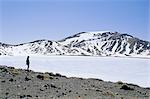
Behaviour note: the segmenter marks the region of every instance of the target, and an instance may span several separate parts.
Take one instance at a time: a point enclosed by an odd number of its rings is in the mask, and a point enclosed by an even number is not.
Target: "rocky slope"
[[[102,80],[98,79],[89,78],[89,79],[78,78],[72,77],[69,78],[65,76],[63,76],[57,73],[55,74],[46,72],[46,73],[35,72],[30,70],[30,71],[25,70],[21,69],[15,69],[14,67],[0,66],[0,99],[149,99],[150,95],[150,88],[144,88],[140,87],[137,85],[124,83],[120,81],[115,83],[111,82],[106,82]]]
[[[150,42],[141,40],[137,38],[127,34],[123,34],[116,32],[103,31],[99,31],[97,32],[84,32],[78,33],[72,36],[71,36],[59,41],[41,40],[39,40],[27,43],[15,45],[0,43],[0,55],[10,55],[14,56],[19,55],[81,55],[100,56],[122,56],[141,57],[150,57]]]

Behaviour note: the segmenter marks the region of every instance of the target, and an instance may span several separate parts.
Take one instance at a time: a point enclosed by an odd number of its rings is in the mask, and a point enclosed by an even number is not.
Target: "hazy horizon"
[[[150,41],[150,33],[149,35],[150,29],[148,28],[150,23],[149,16],[149,4],[150,4],[149,0],[110,0],[112,1],[106,0],[76,0],[78,1],[72,0],[71,1],[65,0],[55,0],[57,1],[52,0],[48,1],[49,0],[30,0],[32,1],[26,0],[0,0],[0,42],[12,44],[16,44],[23,43],[40,39],[56,40],[60,40],[64,38],[75,34],[80,32],[93,31],[116,31],[122,33],[126,33],[135,37],[145,40]]]

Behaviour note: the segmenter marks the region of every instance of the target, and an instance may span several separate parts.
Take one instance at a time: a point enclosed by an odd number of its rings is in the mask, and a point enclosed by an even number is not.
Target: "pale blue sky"
[[[150,42],[150,38],[149,22],[149,4],[150,4],[149,0],[0,0],[0,42],[15,44],[22,43],[39,39],[59,40],[61,39],[79,32],[86,31],[101,31],[105,30],[116,31],[124,33],[127,33],[142,39],[149,40]]]

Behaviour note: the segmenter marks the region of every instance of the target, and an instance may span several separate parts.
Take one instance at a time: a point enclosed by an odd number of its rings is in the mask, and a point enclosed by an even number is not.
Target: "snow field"
[[[132,58],[109,57],[100,57],[82,56],[30,56],[31,66],[30,64],[30,69],[39,72],[50,72],[59,73],[63,75],[65,75],[69,77],[73,77],[92,78],[98,78],[107,81],[114,81],[112,82],[122,81],[127,83],[131,83],[139,85],[143,87],[150,87],[150,59]],[[28,67],[25,65],[26,57],[28,56],[0,56],[0,65],[3,65],[12,66],[16,68],[21,68],[25,69]]]

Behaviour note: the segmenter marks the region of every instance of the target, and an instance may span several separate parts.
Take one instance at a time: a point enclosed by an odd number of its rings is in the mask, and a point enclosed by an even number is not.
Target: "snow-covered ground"
[[[69,77],[76,77],[93,78],[97,78],[102,79],[106,81],[114,81],[112,82],[122,81],[124,82],[137,84],[144,87],[150,87],[150,59],[130,58],[109,57],[100,57],[80,56],[31,56],[30,58],[31,62],[31,66],[30,69],[41,72],[49,72],[60,73]],[[25,69],[27,67],[25,64],[26,56],[0,56],[0,65],[4,65],[13,66],[17,68],[21,68]]]

